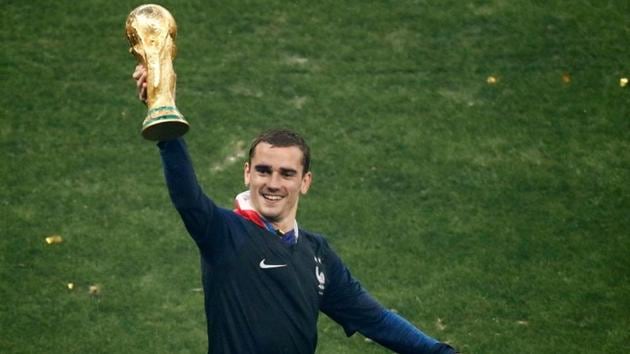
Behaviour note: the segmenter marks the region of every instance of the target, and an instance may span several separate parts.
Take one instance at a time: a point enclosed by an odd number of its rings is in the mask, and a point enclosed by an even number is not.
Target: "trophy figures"
[[[148,113],[142,125],[142,134],[145,139],[156,141],[170,140],[185,134],[189,128],[189,124],[175,106],[175,99],[176,77],[172,63],[176,54],[175,40],[177,29],[175,21],[169,11],[158,5],[146,4],[138,7],[129,14],[126,21],[126,34],[131,46],[129,50],[147,70],[147,99]]]

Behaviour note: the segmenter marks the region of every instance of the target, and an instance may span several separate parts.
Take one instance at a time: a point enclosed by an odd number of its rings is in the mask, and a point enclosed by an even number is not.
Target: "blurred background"
[[[201,184],[217,203],[230,208],[234,196],[243,189],[242,166],[250,139],[264,128],[289,126],[305,135],[313,150],[314,185],[300,204],[300,227],[324,234],[363,285],[386,306],[397,311],[427,333],[468,353],[621,353],[630,351],[630,169],[629,2],[620,0],[516,1],[301,1],[162,1],[178,22],[177,105],[192,126],[186,137]],[[167,198],[156,144],[142,139],[139,131],[147,109],[137,99],[131,74],[136,64],[124,34],[125,18],[140,3],[128,1],[2,1],[0,165],[0,353],[203,353],[208,349],[197,251]],[[347,340],[341,328],[323,315],[320,320],[318,353],[385,353],[384,349],[357,334]]]

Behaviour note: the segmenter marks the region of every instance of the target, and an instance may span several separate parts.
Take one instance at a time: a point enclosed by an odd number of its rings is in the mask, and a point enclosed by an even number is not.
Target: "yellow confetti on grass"
[[[562,80],[565,84],[569,84],[572,80],[571,75],[568,73],[564,73],[562,76]]]
[[[89,294],[93,296],[97,296],[100,295],[102,288],[100,284],[94,284],[89,286]]]
[[[45,242],[50,245],[53,244],[58,244],[63,242],[63,238],[59,235],[52,235],[45,238]]]
[[[620,87],[622,87],[622,88],[627,86],[629,82],[629,79],[625,77],[619,80]]]
[[[493,85],[497,83],[498,82],[498,78],[494,76],[490,75],[492,76],[488,76],[486,80],[487,84]]]
[[[444,324],[441,318],[437,318],[436,323],[437,324],[435,324],[438,330],[443,331],[445,330],[447,326]]]

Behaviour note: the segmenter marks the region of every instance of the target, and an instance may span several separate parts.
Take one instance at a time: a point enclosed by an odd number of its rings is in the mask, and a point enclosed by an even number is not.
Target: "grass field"
[[[301,204],[299,219],[303,228],[324,233],[363,285],[389,308],[393,308],[428,333],[467,353],[630,353],[630,85],[622,88],[619,79],[630,76],[630,4],[625,0],[527,1],[300,1],[162,1],[178,21],[178,107],[192,125],[187,140],[202,185],[218,203],[227,207],[242,188],[242,163],[231,161],[257,132],[267,127],[292,127],[306,135],[314,151],[314,186]],[[168,200],[156,147],[138,134],[146,109],[137,101],[131,75],[135,63],[123,33],[125,17],[139,3],[128,1],[2,1],[0,176],[0,353],[203,353],[207,347],[197,251]],[[321,316],[318,353],[382,353],[387,351],[357,335],[347,339],[336,324]],[[44,237],[60,234],[65,242],[48,246]],[[88,291],[92,285],[100,286],[97,296]]]

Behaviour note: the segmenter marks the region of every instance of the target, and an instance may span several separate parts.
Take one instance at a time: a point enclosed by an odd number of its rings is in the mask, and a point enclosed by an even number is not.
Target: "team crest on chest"
[[[321,258],[317,257],[314,257],[315,265],[315,272],[316,278],[318,282],[318,294],[322,296],[325,289],[325,284],[326,280],[324,272],[319,269],[323,269],[323,264],[322,266]]]

